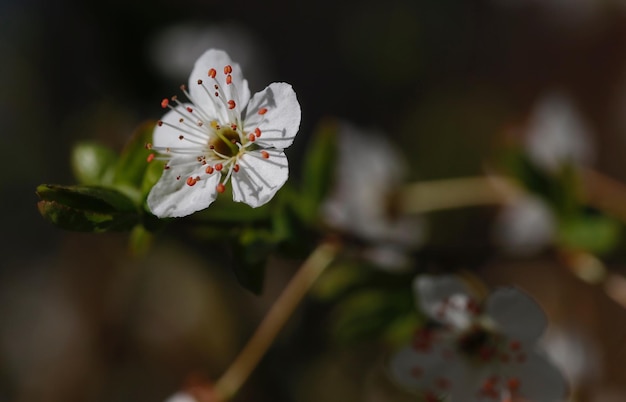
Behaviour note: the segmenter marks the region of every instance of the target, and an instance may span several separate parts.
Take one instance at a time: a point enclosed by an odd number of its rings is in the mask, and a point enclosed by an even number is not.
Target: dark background
[[[381,128],[407,153],[411,179],[436,179],[480,174],[485,158],[491,157],[506,127],[524,119],[537,97],[556,87],[571,93],[593,128],[597,150],[596,169],[619,180],[626,180],[623,164],[626,135],[626,8],[621,1],[446,0],[328,1],[134,2],[29,1],[1,0],[0,5],[0,149],[4,150],[0,181],[3,234],[0,249],[0,400],[37,401],[160,401],[177,388],[190,370],[201,367],[213,376],[221,372],[240,345],[233,339],[244,339],[292,270],[279,264],[271,270],[267,294],[259,299],[238,287],[231,274],[184,250],[184,245],[168,243],[141,262],[125,256],[125,235],[84,235],[64,232],[43,221],[36,208],[35,186],[42,183],[73,184],[69,158],[73,142],[92,138],[119,150],[134,128],[147,119],[160,118],[160,100],[177,92],[205,44],[222,47],[234,54],[241,45],[224,42],[241,34],[254,56],[242,66],[254,91],[276,80],[292,83],[304,112],[299,136],[289,151],[294,181],[298,179],[298,165],[311,133],[324,116],[340,117],[360,126]],[[270,380],[260,376],[252,378],[252,400],[310,400],[294,383],[278,385],[289,364],[270,358],[265,369]],[[484,213],[465,214],[439,236],[450,249],[479,247],[485,243]],[[549,283],[571,292],[568,282],[536,268],[517,276],[498,269],[494,281],[521,281],[538,294],[554,292]],[[593,333],[600,331],[598,308],[617,323],[625,316],[615,305],[605,308],[603,292],[571,282],[592,294],[583,325]],[[178,25],[198,33],[172,47],[187,52],[188,68],[166,71],[171,50],[162,43]],[[624,377],[613,372],[626,355],[609,363],[596,389],[623,388]],[[234,28],[219,41],[211,43],[214,30]],[[345,378],[344,385],[358,389],[360,378]],[[308,390],[328,387],[312,382]],[[609,353],[620,346],[610,343]]]

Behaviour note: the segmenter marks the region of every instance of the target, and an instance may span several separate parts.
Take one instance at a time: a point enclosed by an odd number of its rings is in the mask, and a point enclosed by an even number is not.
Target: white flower
[[[399,212],[397,206],[397,193],[404,181],[406,166],[402,156],[381,133],[361,130],[343,121],[338,128],[338,165],[336,171],[334,186],[329,197],[322,206],[322,218],[332,227],[350,233],[370,244],[363,252],[367,258],[382,266],[393,268],[401,267],[408,263],[406,253],[422,242],[424,235],[423,221],[416,216],[407,216]]]
[[[204,53],[197,61],[189,79],[189,87],[181,87],[190,102],[181,102],[175,97],[162,100],[162,107],[170,109],[158,123],[153,135],[153,143],[147,146],[159,153],[159,157],[167,161],[163,174],[148,196],[147,203],[153,214],[159,217],[182,217],[206,208],[226,189],[226,184],[231,181],[234,201],[243,202],[253,207],[258,207],[268,202],[286,181],[288,177],[288,162],[283,150],[291,145],[299,128],[301,113],[300,106],[291,85],[284,83],[274,83],[252,96],[238,64],[234,63],[224,51],[212,49]]]
[[[531,114],[525,133],[525,146],[532,161],[547,172],[557,171],[563,164],[568,163],[579,165],[590,163],[594,157],[594,151],[590,129],[584,118],[576,108],[571,98],[562,93],[554,92],[546,95],[536,104]]]
[[[536,342],[545,329],[547,322],[544,313],[535,301],[516,288],[501,288],[496,290],[481,304],[463,282],[452,276],[435,277],[424,275],[415,279],[414,286],[420,308],[439,326],[426,326],[417,333],[411,345],[404,347],[391,359],[391,374],[400,385],[422,392],[428,402],[447,397],[452,402],[500,402],[509,401],[556,402],[564,399],[567,387],[563,376],[546,358],[537,347]]]

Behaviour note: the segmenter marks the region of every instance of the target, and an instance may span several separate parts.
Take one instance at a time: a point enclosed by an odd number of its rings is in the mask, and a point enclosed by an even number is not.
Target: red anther
[[[268,159],[270,156],[268,152],[264,150],[262,150],[261,153],[262,157],[266,159]]]
[[[223,183],[219,183],[216,187],[217,192],[220,193],[224,193],[225,189],[225,185]]]
[[[253,140],[254,142],[256,138],[254,134],[252,133],[251,132],[248,136],[249,141],[253,142]]]
[[[145,149],[150,150],[152,149],[152,144],[150,143],[146,143],[145,145]]]
[[[233,123],[234,124],[230,124],[232,125],[230,126],[232,130],[237,130],[237,125]]]
[[[257,138],[261,136],[261,131],[258,127],[256,128],[255,128],[254,132]]]
[[[189,113],[193,113],[193,109],[191,107],[187,107],[186,109]]]
[[[233,109],[237,106],[236,105],[234,100],[230,100],[227,102],[229,109]]]
[[[267,108],[262,108],[258,110],[258,114],[261,115],[265,115],[263,114],[267,113]]]
[[[511,350],[515,351],[519,351],[521,348],[521,344],[519,341],[513,340],[515,341],[511,341],[509,346]]]
[[[166,98],[164,98],[161,102],[161,107],[163,108],[167,108],[169,104],[169,100]]]
[[[211,144],[210,146],[209,144],[209,149],[213,150],[215,147],[215,146]]]
[[[164,164],[164,170],[166,170],[170,169],[170,166],[166,164],[165,166]]]
[[[163,124],[164,123],[160,120],[158,121],[157,122],[157,126],[161,127]]]
[[[215,166],[215,170],[220,171],[224,168],[223,167],[222,163],[217,163]]]
[[[181,117],[179,120],[179,123],[183,123],[184,122],[184,118]]]
[[[176,180],[180,180],[181,176],[179,174],[176,178]]]
[[[177,96],[175,95],[171,97],[171,101],[176,101],[177,100]]]
[[[512,392],[514,392],[518,390],[520,386],[520,382],[519,379],[515,378],[510,378],[507,382],[507,388]]]
[[[216,83],[214,86],[215,91],[216,90],[220,89],[219,88],[219,87]]]
[[[232,72],[232,67],[230,65],[226,65],[224,68],[224,74],[231,74]]]
[[[208,76],[211,78],[215,78],[216,76],[216,70],[213,68],[212,68],[208,70]]]
[[[232,77],[230,74],[226,76],[226,84],[228,85],[232,84]]]
[[[208,165],[205,170],[206,173],[208,174],[212,174],[214,170],[214,168],[210,165]]]
[[[187,89],[186,84],[185,86],[184,84],[180,86],[181,91],[185,92]]]
[[[188,177],[186,181],[186,183],[188,186],[192,186],[196,184],[197,180],[196,179],[192,177]]]
[[[214,96],[219,97],[219,93],[216,91],[214,94]]]
[[[240,166],[237,164],[235,164],[233,168],[234,171],[237,172],[240,170]]]
[[[197,82],[198,85],[202,85],[203,81],[200,79],[198,79]]]
[[[154,161],[155,156],[156,155],[152,153],[148,155],[147,159],[146,159],[148,163],[152,161],[153,159]]]

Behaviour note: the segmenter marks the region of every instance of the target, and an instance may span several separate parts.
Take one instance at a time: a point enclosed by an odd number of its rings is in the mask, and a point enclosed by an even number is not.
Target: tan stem
[[[330,265],[338,251],[340,245],[330,242],[320,243],[292,278],[284,290],[274,303],[261,323],[246,345],[226,371],[215,384],[215,391],[220,401],[228,400],[235,395],[257,365],[298,305],[324,270]]]
[[[404,187],[401,196],[402,210],[406,213],[422,213],[462,207],[502,204],[509,202],[523,192],[511,179],[498,176],[488,176],[486,177],[478,177],[458,178],[414,183]]]

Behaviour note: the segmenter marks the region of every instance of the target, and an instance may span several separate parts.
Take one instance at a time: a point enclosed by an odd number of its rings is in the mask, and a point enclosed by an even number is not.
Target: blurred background
[[[192,374],[213,379],[225,369],[299,263],[277,259],[269,266],[264,294],[258,297],[239,286],[232,272],[178,239],[163,237],[145,259],[128,256],[125,234],[79,234],[62,231],[42,219],[37,210],[35,188],[42,183],[73,184],[69,156],[74,142],[90,138],[118,150],[142,121],[161,117],[160,99],[178,93],[178,86],[186,81],[195,59],[208,47],[224,48],[240,63],[254,93],[275,80],[292,83],[303,110],[300,135],[288,152],[293,180],[299,180],[299,164],[312,132],[323,117],[339,117],[361,127],[381,129],[406,154],[409,180],[430,180],[480,175],[514,131],[531,119],[538,102],[548,93],[565,93],[588,131],[589,165],[620,183],[626,182],[623,160],[626,149],[626,3],[621,0],[475,0],[299,1],[128,1],[86,2],[74,0],[0,0],[0,115],[4,170],[0,171],[3,236],[0,247],[0,400],[33,402],[160,401],[180,388]],[[430,236],[420,255],[419,266],[446,270],[471,269],[492,285],[517,283],[538,298],[553,321],[549,349],[577,384],[577,401],[609,402],[626,400],[626,314],[622,305],[626,285],[615,279],[610,291],[576,277],[558,257],[542,254],[513,258],[494,252],[490,228],[497,210],[480,207],[430,215]],[[302,307],[236,401],[360,401],[411,400],[409,395],[393,389],[380,371],[376,344],[366,343],[338,347],[323,340],[324,328],[309,320],[323,314],[316,305]],[[604,261],[611,272],[619,274],[624,267],[623,251]]]

